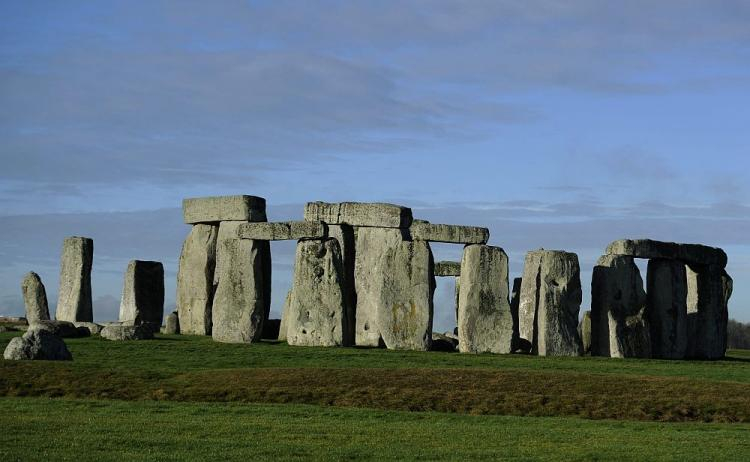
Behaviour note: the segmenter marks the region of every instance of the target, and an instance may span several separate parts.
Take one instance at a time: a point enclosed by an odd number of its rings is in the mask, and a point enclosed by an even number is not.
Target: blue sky
[[[27,270],[40,272],[53,305],[56,298],[60,246],[65,235],[80,234],[95,238],[94,291],[96,317],[101,320],[116,318],[124,269],[129,259],[158,259],[166,264],[168,309],[174,302],[174,279],[181,240],[188,232],[177,209],[183,197],[244,193],[267,197],[271,219],[300,219],[304,202],[312,200],[388,201],[413,206],[416,215],[433,221],[490,226],[493,244],[503,247],[510,256],[512,276],[521,273],[524,252],[540,247],[565,249],[579,253],[584,287],[588,287],[593,263],[609,241],[624,237],[647,237],[720,246],[728,251],[735,288],[729,315],[750,322],[750,151],[750,3],[739,1],[602,1],[205,2],[115,1],[81,2],[4,1],[0,9],[0,314],[21,314],[20,280]],[[275,243],[274,311],[278,309],[289,285],[294,244]],[[448,329],[452,286],[443,280],[437,290],[436,325]],[[440,245],[433,248],[438,259],[458,259],[461,248]]]

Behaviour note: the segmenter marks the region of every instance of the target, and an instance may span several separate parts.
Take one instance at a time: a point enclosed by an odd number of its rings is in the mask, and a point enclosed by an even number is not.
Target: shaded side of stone
[[[61,338],[50,331],[42,328],[35,328],[31,327],[22,337],[16,337],[11,340],[4,351],[4,359],[9,360],[72,360],[72,356],[64,342]]]
[[[532,353],[532,345],[536,344],[537,309],[539,304],[539,292],[540,282],[541,262],[544,251],[539,250],[526,253],[519,298],[518,319],[518,330],[519,334],[517,350],[523,352],[528,353]]]
[[[50,319],[47,296],[45,288],[38,273],[30,272],[25,275],[21,285],[27,319],[29,323],[37,321]]]
[[[532,351],[542,356],[581,356],[581,342],[577,331],[580,307],[582,299],[579,262],[576,254],[562,251],[544,251],[539,278],[539,304],[537,310],[537,345],[532,344]]]
[[[184,222],[188,224],[207,223],[216,223],[222,221],[266,221],[266,202],[264,198],[247,195],[237,195],[233,196],[224,196],[193,198],[184,199],[182,205]]]
[[[528,348],[525,348],[520,345],[519,320],[519,309],[522,278],[514,278],[511,293],[510,307],[513,324],[513,332],[512,351],[521,351],[525,350],[528,351]]]
[[[687,357],[698,359],[720,359],[725,356],[727,345],[728,304],[733,288],[733,281],[726,271],[715,266],[700,265],[686,268],[688,293],[687,301],[688,331],[688,340]]]
[[[165,334],[171,335],[180,334],[180,328],[179,315],[177,311],[173,311],[173,312],[169,314],[166,318],[165,325],[163,332]]]
[[[129,262],[125,275],[119,314],[120,321],[132,321],[135,325],[146,324],[158,329],[162,324],[164,305],[164,270],[161,262],[133,260]]]
[[[653,357],[663,359],[682,359],[686,357],[687,349],[687,281],[685,265],[679,261],[663,259],[651,259],[648,264],[647,285],[647,301],[646,314],[650,329],[650,335]]]
[[[198,224],[193,226],[183,244],[178,267],[176,304],[179,315],[182,334],[203,335],[211,335],[212,323],[212,306],[214,290],[214,277],[216,262],[216,246],[219,226],[203,224]]]
[[[341,253],[343,266],[343,285],[345,301],[345,305],[347,310],[346,321],[348,325],[344,328],[344,345],[353,345],[355,340],[356,316],[356,309],[357,299],[355,287],[356,241],[356,233],[354,227],[347,225],[328,225],[328,237],[334,239],[338,242]]]
[[[85,237],[68,237],[64,239],[61,260],[60,281],[56,314],[56,320],[93,322],[93,314],[91,290],[91,272],[93,260],[93,240]]]

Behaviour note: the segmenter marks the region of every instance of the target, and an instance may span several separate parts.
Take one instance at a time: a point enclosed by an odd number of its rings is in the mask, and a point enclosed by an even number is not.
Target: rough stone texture
[[[221,196],[183,199],[183,216],[185,224],[214,223],[222,221],[266,221],[266,202],[264,198],[246,195],[237,195],[233,196]]]
[[[328,224],[345,224],[353,226],[395,228],[408,228],[413,221],[411,209],[397,205],[382,203],[362,203],[350,202],[336,203],[310,202],[305,205],[304,217],[305,221],[322,221]]]
[[[663,259],[653,259],[648,262],[646,315],[650,329],[650,335],[653,357],[663,359],[682,359],[686,357],[687,349],[687,281],[685,265],[679,261]]]
[[[213,284],[216,261],[216,246],[218,231],[218,226],[198,224],[193,226],[183,244],[178,267],[176,304],[180,320],[180,326],[182,334],[210,335],[212,326],[212,304],[214,289]]]
[[[281,320],[279,319],[266,319],[263,326],[262,338],[270,340],[277,340],[279,336]]]
[[[461,262],[447,261],[442,261],[435,263],[435,277],[449,277],[451,276],[456,277],[460,276]]]
[[[687,280],[687,293],[688,338],[687,357],[699,359],[720,359],[725,356],[727,345],[728,302],[733,290],[733,281],[726,271],[716,266],[696,266],[686,268]]]
[[[712,265],[724,268],[727,263],[727,255],[722,249],[696,244],[682,244],[645,239],[637,240],[626,240],[613,241],[607,248],[606,254],[615,255],[626,255],[638,258],[653,259],[673,259],[680,260],[686,263],[702,265]]]
[[[433,309],[433,296],[435,285],[433,269],[434,263],[429,243],[425,241],[405,241],[402,230],[381,228],[359,228],[357,233],[356,250],[355,281],[357,297],[356,322],[356,344],[362,346],[378,346],[382,344],[391,349],[429,350],[431,341]]]
[[[352,226],[346,225],[328,225],[328,237],[338,241],[343,263],[343,285],[345,297],[345,304],[348,310],[346,320],[348,324],[345,328],[345,333],[349,336],[344,343],[353,345],[354,341],[356,300],[355,284],[354,279],[356,255],[355,242],[356,244],[355,230]]]
[[[327,237],[327,228],[325,224],[321,222],[303,221],[291,221],[289,222],[267,222],[245,223],[240,226],[238,230],[238,237],[244,239],[249,239],[273,241],[286,240],[315,239],[321,239]]]
[[[74,323],[67,321],[44,320],[40,320],[30,324],[29,329],[33,328],[42,330],[46,330],[57,336],[65,338],[71,338],[84,337],[91,334],[78,328]]]
[[[164,329],[162,333],[172,335],[180,334],[180,328],[179,315],[177,311],[174,311],[167,316]]]
[[[136,325],[144,323],[158,327],[162,326],[164,305],[164,270],[161,262],[133,260],[129,262],[125,275],[119,314],[119,321],[131,321]]]
[[[464,250],[461,267],[458,324],[459,350],[464,353],[510,353],[512,349],[513,335],[513,322],[508,295],[508,258],[502,248],[480,245],[469,245]]]
[[[530,345],[521,345],[519,330],[519,308],[522,278],[514,278],[511,292],[510,303],[510,307],[513,325],[513,334],[512,351],[530,351]]]
[[[21,285],[26,313],[26,317],[31,323],[39,320],[49,320],[50,316],[45,288],[38,274],[30,272],[25,275]]]
[[[324,240],[303,240],[297,244],[293,285],[287,324],[287,341],[290,345],[305,346],[339,346],[351,344],[352,333],[345,330],[351,325],[347,318],[350,311],[346,305],[345,295],[343,257],[337,240],[333,239]]]
[[[79,333],[82,333],[84,329],[89,333],[81,336],[86,336],[99,335],[104,326],[103,325],[91,322],[73,322],[74,325]]]
[[[267,242],[242,239],[220,239],[217,250],[218,256],[216,270],[218,281],[214,297],[212,316],[213,321],[212,334],[214,340],[229,343],[248,343],[260,340],[267,307],[265,296],[268,275],[264,274],[265,266],[264,259],[271,256],[265,255],[268,249]],[[223,222],[220,226],[224,227],[227,222]]]
[[[591,343],[591,354],[597,356],[625,358],[629,357],[646,358],[651,357],[651,348],[649,327],[644,315],[647,298],[644,290],[642,277],[633,257],[617,255],[605,255],[599,258],[593,271],[592,282]]]
[[[454,352],[458,350],[458,345],[459,343],[457,337],[433,332],[432,337],[431,351],[435,351]]]
[[[410,228],[410,235],[413,240],[422,240],[436,242],[464,244],[486,244],[489,239],[489,232],[488,228],[455,225],[439,224],[432,224],[426,221],[420,220],[414,220]]]
[[[64,239],[61,261],[60,281],[56,314],[56,320],[93,322],[93,315],[91,289],[91,272],[93,260],[93,240],[85,237],[68,237]]]
[[[582,348],[582,354],[585,355],[591,353],[591,311],[586,311],[583,316],[578,326],[578,333],[581,340]]]
[[[289,317],[289,312],[292,294],[292,289],[290,289],[287,294],[284,305],[282,311],[281,321],[280,322],[278,340],[281,341],[287,341],[287,329]]]
[[[31,328],[21,337],[16,337],[11,339],[4,352],[4,359],[9,360],[72,360],[72,356],[62,339],[47,329]]]
[[[153,339],[153,331],[149,326],[143,325],[108,325],[103,328],[100,333],[101,337],[109,340],[116,341],[142,340]]]
[[[522,339],[531,343],[531,353],[543,356],[577,356],[581,354],[581,344],[577,330],[580,307],[582,296],[578,258],[576,254],[562,251],[539,250],[527,253],[521,288],[521,297],[519,303],[519,333]]]

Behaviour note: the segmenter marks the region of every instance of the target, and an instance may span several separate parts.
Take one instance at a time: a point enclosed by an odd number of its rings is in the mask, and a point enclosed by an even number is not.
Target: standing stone
[[[282,311],[281,321],[280,322],[278,340],[281,341],[287,341],[287,330],[289,322],[289,312],[291,304],[291,300],[293,293],[293,289],[290,289],[287,294],[284,305]]]
[[[455,279],[454,296],[455,317],[456,323],[456,327],[458,324],[458,316],[460,296],[460,276],[458,276],[453,279]]]
[[[687,351],[687,277],[684,263],[675,260],[653,259],[648,262],[647,289],[647,317],[650,327],[650,334],[653,358],[665,359],[684,359]]]
[[[93,316],[91,286],[91,272],[93,260],[93,240],[85,237],[68,237],[64,239],[61,261],[60,281],[56,314],[56,320],[93,322]]]
[[[131,260],[128,265],[125,275],[119,315],[119,320],[125,322],[131,322],[135,325],[145,324],[151,327],[154,331],[158,331],[163,322],[164,298],[164,271],[162,262]]]
[[[606,255],[599,258],[593,271],[592,282],[591,343],[591,355],[598,356],[625,358],[629,357],[646,358],[651,357],[651,346],[648,322],[645,318],[646,297],[640,272],[632,256]]]
[[[582,348],[582,354],[585,355],[591,353],[591,311],[586,311],[583,316],[579,324],[578,329],[579,337],[581,338]]]
[[[211,335],[212,325],[212,303],[214,291],[213,283],[216,260],[216,246],[218,231],[218,226],[205,224],[198,224],[193,226],[183,244],[179,262],[177,281],[177,296],[176,303],[180,321],[180,326],[182,334],[205,335]]]
[[[165,326],[163,332],[165,334],[171,335],[180,334],[180,329],[179,316],[177,311],[174,311],[168,315],[166,319]]]
[[[519,304],[519,331],[521,338],[531,343],[531,352],[543,356],[577,356],[581,354],[581,344],[577,330],[580,307],[582,296],[578,258],[576,254],[562,251],[539,250],[528,252],[521,287],[521,296]]]
[[[247,343],[259,341],[261,337],[266,308],[264,297],[265,288],[264,259],[264,251],[267,247],[263,246],[261,241],[234,238],[220,241],[218,252],[221,256],[217,264],[218,283],[214,297],[212,313],[213,326],[212,335],[215,341],[230,343]]]
[[[432,254],[428,241],[404,241],[403,231],[398,229],[374,228],[358,228],[356,248],[355,281],[357,297],[356,322],[356,344],[362,346],[378,346],[382,343],[390,349],[430,350],[433,312],[433,297],[435,286],[433,267],[434,263]]]
[[[732,294],[733,282],[725,270],[715,266],[701,265],[692,267],[686,267],[688,295],[687,299],[688,333],[688,342],[687,357],[701,359],[719,359],[725,356],[727,345],[728,302]]]
[[[510,304],[511,313],[513,324],[513,338],[512,351],[530,351],[530,345],[522,346],[520,341],[519,326],[519,309],[522,278],[514,278]]]
[[[46,293],[45,288],[38,274],[29,271],[25,276],[21,284],[26,313],[27,322],[31,324],[40,320],[49,320],[50,318]]]
[[[344,343],[347,345],[354,345],[354,340],[356,309],[355,274],[356,251],[355,246],[356,240],[355,227],[343,224],[341,225],[328,225],[328,236],[334,239],[338,242],[341,253],[343,266],[343,284],[345,305],[347,309],[346,321],[348,324],[345,328],[344,335],[345,333]]]
[[[287,341],[290,345],[305,346],[339,346],[346,345],[345,340],[349,341],[352,336],[344,331],[351,325],[347,318],[349,311],[346,305],[345,297],[343,261],[338,241],[333,238],[323,240],[302,240],[297,245],[292,296],[287,321]]]
[[[483,245],[470,245],[465,247],[462,260],[460,281],[461,291],[459,297],[458,326],[459,351],[463,353],[510,353],[512,349],[513,335],[513,322],[508,295],[508,258],[502,248]]]

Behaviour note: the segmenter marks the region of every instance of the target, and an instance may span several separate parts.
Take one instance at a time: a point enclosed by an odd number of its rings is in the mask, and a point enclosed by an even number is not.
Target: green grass
[[[492,460],[513,458],[523,460],[747,460],[750,455],[750,426],[745,425],[596,421],[567,418],[538,418],[385,411],[294,405],[256,405],[155,402],[143,402],[1,398],[0,403],[0,448],[3,460],[74,460],[78,461],[165,460],[404,460]]]

